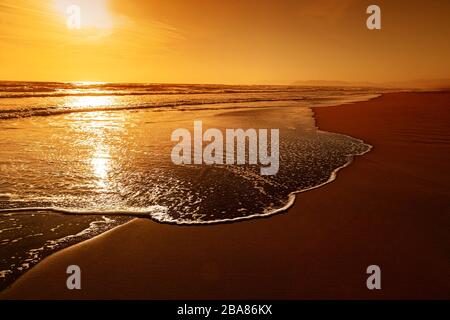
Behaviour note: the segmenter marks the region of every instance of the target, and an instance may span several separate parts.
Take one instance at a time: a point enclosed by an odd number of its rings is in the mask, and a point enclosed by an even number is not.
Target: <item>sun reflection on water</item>
[[[114,105],[115,99],[113,96],[97,96],[93,95],[93,96],[68,97],[67,98],[65,104],[66,107],[73,108],[75,107],[80,108],[87,107],[91,108],[106,107]],[[102,93],[99,90],[98,93]],[[94,92],[90,92],[91,94]]]
[[[99,111],[101,112],[93,112],[69,114],[65,117],[69,120],[70,126],[75,138],[73,142],[74,147],[78,148],[78,152],[82,153],[82,157],[86,164],[83,168],[84,174],[92,176],[92,182],[95,186],[94,188],[96,192],[105,193],[111,190],[111,171],[114,166],[114,154],[121,146],[121,135],[126,133],[126,116],[124,113]],[[83,98],[79,100],[85,101]]]
[[[100,148],[95,150],[90,161],[92,167],[92,171],[97,180],[96,182],[98,187],[100,188],[100,191],[104,191],[108,186],[109,179],[108,178],[108,174],[110,170],[110,160],[111,162],[110,155],[106,152],[105,152],[104,148]]]

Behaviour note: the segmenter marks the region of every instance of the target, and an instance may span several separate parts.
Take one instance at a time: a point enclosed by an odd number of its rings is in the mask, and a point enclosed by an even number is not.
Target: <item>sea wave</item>
[[[288,102],[303,101],[305,98],[288,98],[284,99],[276,98],[271,99],[265,98],[243,98],[241,99],[212,99],[204,101],[183,100],[181,99],[169,102],[161,102],[149,104],[134,105],[114,106],[109,105],[105,106],[89,107],[37,107],[25,109],[0,109],[0,119],[9,119],[29,117],[35,117],[50,116],[73,113],[86,112],[112,111],[148,109],[173,108],[185,106],[200,106],[211,105],[211,108],[217,108],[216,104],[228,105],[240,103],[267,102]],[[198,108],[194,110],[206,110],[210,108]],[[252,106],[247,106],[247,108],[252,108]]]
[[[248,215],[231,218],[210,219],[208,220],[196,219],[196,220],[180,218],[175,218],[168,213],[169,208],[165,206],[154,205],[147,207],[134,207],[111,209],[105,209],[93,208],[89,209],[83,208],[73,208],[53,207],[49,206],[45,207],[18,207],[14,208],[0,209],[0,216],[12,216],[24,214],[29,215],[35,212],[42,212],[69,215],[79,215],[122,216],[140,218],[148,218],[160,223],[174,224],[179,225],[203,225],[218,224],[236,222],[258,218],[264,218],[287,211],[294,203],[297,194],[319,188],[335,180],[339,171],[351,164],[355,156],[361,156],[371,151],[373,146],[364,142],[363,140],[344,135],[341,135],[358,142],[365,147],[361,151],[346,155],[347,160],[344,164],[334,169],[330,174],[326,181],[309,187],[292,190],[283,204],[275,208],[268,206],[261,211]]]

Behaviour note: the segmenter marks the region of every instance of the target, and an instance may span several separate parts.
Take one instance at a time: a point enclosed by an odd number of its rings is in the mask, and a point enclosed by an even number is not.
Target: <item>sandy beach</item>
[[[136,219],[99,236],[51,255],[25,274],[8,289],[0,294],[1,299],[273,299],[450,299],[450,241],[448,232],[450,225],[450,149],[450,92],[430,93],[390,93],[369,101],[334,107],[314,108],[316,124],[321,130],[345,134],[365,141],[374,147],[371,152],[355,158],[353,163],[339,172],[336,180],[320,188],[299,194],[293,207],[286,212],[272,217],[220,225],[191,227],[161,224],[145,219]],[[366,267],[373,264],[380,265],[382,273],[382,290],[369,291],[366,287]],[[66,285],[66,267],[73,264],[80,265],[82,272],[82,290],[67,290]]]

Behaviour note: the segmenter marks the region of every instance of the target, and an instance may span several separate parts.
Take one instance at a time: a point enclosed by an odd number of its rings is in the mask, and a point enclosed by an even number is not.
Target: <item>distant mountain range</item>
[[[376,87],[397,88],[420,89],[450,89],[450,79],[435,79],[433,80],[416,80],[410,81],[388,82],[383,83],[369,82],[360,82],[340,81],[318,80],[296,81],[290,84],[297,86],[339,86],[362,87]]]

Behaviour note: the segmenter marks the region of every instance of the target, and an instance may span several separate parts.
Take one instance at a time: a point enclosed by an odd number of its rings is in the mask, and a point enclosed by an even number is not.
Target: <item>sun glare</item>
[[[94,85],[106,84],[106,82],[94,81],[78,81],[74,82],[70,82],[73,84],[80,87]]]
[[[81,29],[86,28],[109,29],[113,28],[113,19],[111,14],[108,8],[108,0],[55,0],[55,6],[57,11],[64,15],[66,19],[70,17],[69,16],[68,9],[72,6],[78,6],[80,10],[79,14],[80,14]]]
[[[114,99],[113,97],[109,96],[81,96],[79,97],[70,97],[66,103],[65,105],[71,107],[87,107],[91,108],[102,107],[107,107],[113,105]]]

